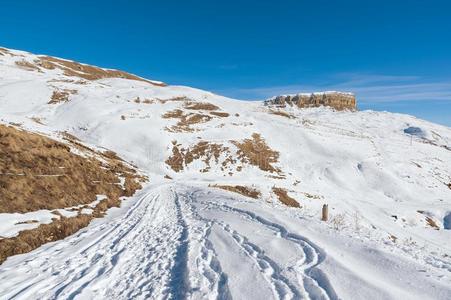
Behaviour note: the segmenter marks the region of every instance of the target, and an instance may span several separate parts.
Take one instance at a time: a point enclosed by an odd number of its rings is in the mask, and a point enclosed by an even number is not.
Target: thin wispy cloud
[[[401,76],[370,74],[345,73],[332,76],[327,82],[315,85],[306,85],[300,84],[263,87],[248,88],[226,91],[224,93],[231,92],[236,97],[248,99],[264,99],[275,95],[296,93],[301,92],[310,92],[330,90],[335,90],[355,93],[360,103],[398,102],[401,101],[451,101],[451,80],[435,81],[427,81],[420,77],[416,76]]]

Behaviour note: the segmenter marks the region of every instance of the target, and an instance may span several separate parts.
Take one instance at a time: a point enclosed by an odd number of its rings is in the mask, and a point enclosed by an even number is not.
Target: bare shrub
[[[345,214],[341,213],[336,215],[331,218],[330,222],[335,230],[338,230],[336,231],[343,229],[346,223],[345,220]]]

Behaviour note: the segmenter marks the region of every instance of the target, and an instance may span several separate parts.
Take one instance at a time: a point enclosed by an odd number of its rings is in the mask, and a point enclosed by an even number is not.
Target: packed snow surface
[[[95,220],[87,227],[63,240],[47,244],[29,253],[8,258],[0,267],[0,299],[366,299],[451,299],[451,134],[451,129],[406,115],[370,111],[338,112],[325,108],[300,109],[286,108],[290,118],[272,114],[259,102],[247,102],[230,99],[200,90],[178,86],[157,86],[144,82],[122,79],[105,79],[80,83],[77,78],[64,75],[60,70],[30,70],[16,65],[17,60],[33,62],[38,57],[25,52],[11,51],[0,56],[0,119],[3,124],[19,124],[21,128],[46,134],[58,139],[64,130],[92,147],[111,150],[138,167],[150,179],[143,189],[122,203],[121,208],[111,208],[105,218]],[[281,170],[278,175],[244,162],[238,170],[236,142],[250,138],[254,132],[260,134],[270,148],[280,153],[274,166]],[[177,172],[164,162],[173,154],[173,145],[181,144],[180,148],[192,148],[200,141],[221,145],[226,149],[208,163],[200,158]],[[191,125],[190,130],[171,130],[178,120],[162,117],[177,108],[186,114],[195,112],[184,107],[180,99],[216,105],[227,117],[214,116],[199,108],[196,113],[211,116],[209,120]],[[214,184],[249,186],[261,191],[261,197],[254,199],[213,187]],[[283,188],[300,203],[301,208],[291,208],[280,203],[272,191],[273,186]],[[49,105],[54,90],[71,90],[68,100]],[[328,223],[320,221],[322,204],[329,204],[330,215]],[[37,219],[46,223],[45,214],[38,212],[32,216],[22,216],[23,220]]]

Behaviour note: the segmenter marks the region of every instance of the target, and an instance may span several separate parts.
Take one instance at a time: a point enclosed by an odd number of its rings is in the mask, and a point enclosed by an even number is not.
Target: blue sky
[[[262,99],[281,93],[306,92],[320,90],[340,90],[356,92],[360,108],[408,113],[436,122],[451,126],[451,1],[344,1],[321,0],[309,1],[122,1],[117,0],[75,1],[35,1],[3,0],[1,4],[2,14],[0,21],[0,46],[63,57],[101,66],[122,69],[148,78],[201,88],[239,99]]]

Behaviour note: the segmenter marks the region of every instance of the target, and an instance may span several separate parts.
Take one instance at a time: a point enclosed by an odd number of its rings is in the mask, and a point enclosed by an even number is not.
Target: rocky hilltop
[[[356,102],[355,95],[351,93],[338,92],[334,91],[326,91],[328,92],[306,93],[302,93],[291,95],[282,95],[271,98],[265,101],[265,105],[273,105],[281,107],[285,107],[287,105],[292,106],[296,106],[300,108],[312,107],[325,106],[333,107],[334,109],[341,110],[347,109],[352,110],[356,110]]]

